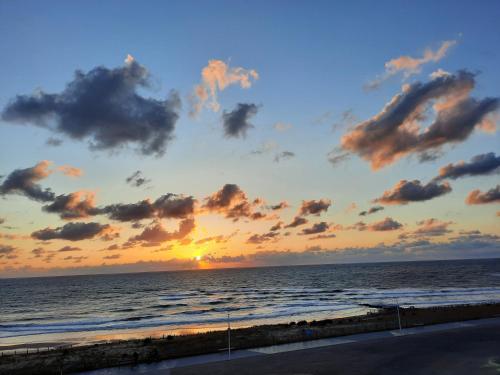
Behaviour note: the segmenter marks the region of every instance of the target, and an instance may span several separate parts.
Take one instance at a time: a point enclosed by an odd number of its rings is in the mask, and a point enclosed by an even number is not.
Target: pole
[[[398,318],[398,323],[400,332],[401,334],[402,329],[401,322],[399,306],[398,300],[396,298],[396,306]]]
[[[229,313],[227,314],[228,320],[228,360],[232,359],[231,358],[231,336],[230,319],[230,315]]]

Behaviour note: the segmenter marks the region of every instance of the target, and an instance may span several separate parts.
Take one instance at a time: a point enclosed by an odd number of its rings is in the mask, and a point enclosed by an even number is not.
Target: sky
[[[500,122],[500,25],[500,3],[484,0],[480,5],[462,1],[381,2],[279,1],[182,1],[158,2],[106,1],[66,2],[4,1],[0,3],[0,139],[0,277],[311,264],[499,257],[500,253],[500,144],[497,130]]]

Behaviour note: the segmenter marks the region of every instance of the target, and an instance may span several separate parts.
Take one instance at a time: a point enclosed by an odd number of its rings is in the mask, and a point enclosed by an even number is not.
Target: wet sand
[[[168,336],[164,338],[120,341],[86,346],[60,348],[48,351],[33,352],[0,357],[0,372],[14,375],[37,374],[58,374],[148,362],[216,352],[227,348],[227,331],[215,331],[188,335]],[[337,337],[359,333],[380,331],[398,328],[399,324],[395,308],[386,309],[362,316],[316,321],[304,321],[237,329],[231,330],[231,348],[236,349],[244,349],[332,337]],[[500,316],[500,304],[485,304],[479,305],[400,309],[402,327],[415,327],[424,325],[476,319]]]

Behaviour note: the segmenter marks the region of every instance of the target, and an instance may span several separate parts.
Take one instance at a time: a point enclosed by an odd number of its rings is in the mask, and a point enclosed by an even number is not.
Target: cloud
[[[484,193],[477,189],[470,192],[466,198],[466,203],[469,205],[487,204],[492,203],[500,203],[500,185],[495,186],[497,187],[491,189]]]
[[[329,233],[331,234],[321,234],[311,237],[309,237],[309,240],[329,239],[336,238],[336,235],[333,233]]]
[[[201,76],[201,83],[195,87],[194,91],[190,98],[192,107],[190,113],[192,115],[197,115],[203,107],[207,107],[215,112],[219,111],[220,107],[217,96],[219,91],[222,91],[230,85],[238,85],[242,88],[246,89],[251,87],[252,81],[259,78],[257,71],[250,69],[245,69],[241,67],[231,67],[221,60],[209,60],[208,65],[202,69]]]
[[[223,214],[227,218],[233,219],[233,221],[237,221],[242,218],[257,220],[267,218],[267,215],[261,212],[254,211],[254,206],[260,204],[261,199],[257,199],[252,203],[250,203],[244,191],[236,184],[225,184],[220,190],[205,198],[205,202],[202,208],[208,211]]]
[[[344,162],[350,159],[351,158],[351,154],[347,152],[338,152],[338,150],[333,150],[335,151],[331,151],[328,155],[328,161],[334,166],[335,166]]]
[[[282,201],[281,202],[275,205],[272,205],[268,207],[270,209],[274,211],[276,211],[284,209],[290,207],[287,201]]]
[[[45,202],[53,200],[56,195],[49,189],[43,189],[37,182],[49,176],[53,172],[47,168],[50,166],[51,162],[45,160],[40,162],[33,167],[22,169],[16,169],[8,175],[0,186],[0,195],[13,194],[20,194],[36,201]]]
[[[70,260],[74,262],[72,263],[81,263],[81,261],[86,259],[89,257],[85,256],[77,256],[79,257],[72,256],[68,256],[62,259],[65,261],[66,261]]]
[[[55,147],[61,146],[63,143],[64,142],[60,139],[52,137],[50,137],[46,140],[45,144],[48,146]]]
[[[358,208],[357,204],[355,202],[351,202],[344,210],[344,213],[348,214],[352,212],[353,211]]]
[[[449,259],[486,258],[497,258],[500,250],[500,237],[486,234],[477,234],[472,236],[468,235],[462,235],[447,241],[435,242],[417,240],[408,242],[399,242],[392,244],[380,244],[364,247],[347,247],[332,249],[325,249],[317,248],[312,251],[269,250],[246,254],[243,266],[267,266],[321,264],[393,261]]]
[[[2,276],[9,277],[15,277],[20,274],[33,276],[66,275],[99,274],[112,274],[125,273],[148,272],[156,272],[178,270],[196,269],[199,268],[199,262],[194,259],[185,259],[173,258],[173,259],[158,261],[140,261],[132,263],[114,264],[88,265],[82,265],[71,267],[68,266],[47,268],[26,266],[18,267],[11,267],[0,269]]]
[[[452,230],[448,229],[449,225],[453,224],[453,222],[444,222],[434,218],[430,218],[417,223],[418,227],[412,234],[416,238],[441,236],[452,232]]]
[[[321,199],[317,200],[302,201],[299,211],[299,216],[314,215],[319,216],[322,212],[326,212],[332,203],[330,199]]]
[[[279,132],[285,132],[289,130],[293,127],[292,124],[288,123],[280,122],[276,122],[273,126],[274,129]]]
[[[222,115],[224,133],[227,138],[242,138],[246,137],[247,132],[249,129],[254,127],[249,121],[252,117],[256,115],[258,111],[257,105],[249,103],[238,103],[233,111],[228,112],[224,111]]]
[[[449,164],[443,167],[439,170],[439,174],[434,180],[440,180],[448,178],[455,179],[467,176],[489,175],[491,174],[500,172],[500,156],[496,156],[494,152],[488,152],[490,153],[480,154],[475,156],[468,162],[461,161],[455,164]]]
[[[389,231],[396,230],[400,229],[403,225],[400,223],[389,217],[386,217],[384,220],[377,222],[371,224],[367,226],[367,229],[371,231]]]
[[[254,234],[248,238],[246,242],[250,244],[259,244],[270,241],[277,238],[280,234],[276,232],[267,232],[269,233],[259,234]]]
[[[31,235],[32,238],[44,241],[47,241],[53,239],[59,239],[73,241],[77,241],[94,238],[96,236],[103,236],[110,232],[111,227],[108,223],[104,225],[94,222],[88,223],[68,223],[61,227],[54,228],[47,228],[33,232]]]
[[[194,230],[195,226],[195,222],[193,218],[187,218],[180,222],[178,230],[174,232],[168,232],[159,221],[145,228],[142,233],[129,239],[129,243],[141,242],[146,246],[155,246],[167,241],[179,240],[184,238],[190,234]]]
[[[34,256],[34,258],[39,258],[47,254],[47,250],[41,247],[38,247],[33,249],[32,248],[31,252]]]
[[[309,222],[308,221],[306,218],[300,216],[296,216],[292,221],[292,222],[285,226],[284,228],[294,228],[305,224]]]
[[[64,175],[71,177],[79,177],[83,175],[83,171],[79,168],[68,165],[65,165],[57,167],[57,170],[61,171]]]
[[[236,263],[242,262],[246,259],[244,255],[232,256],[225,255],[217,257],[211,254],[207,254],[202,257],[202,261],[209,263],[215,264]]]
[[[64,246],[57,251],[60,252],[66,252],[81,251],[82,249],[78,247],[70,246]]]
[[[245,254],[238,254],[232,255],[234,266],[251,267],[262,266],[297,265],[320,264],[392,261],[481,258],[497,258],[500,250],[500,235],[484,234],[476,231],[470,234],[464,233],[447,240],[436,242],[418,240],[391,244],[381,243],[373,246],[359,247],[344,247],[324,250],[317,248],[313,251],[269,250]],[[198,269],[201,265],[196,259],[188,258],[184,259],[174,258],[166,261],[141,261],[133,263],[117,264],[104,264],[96,266],[37,268],[28,266],[0,268],[3,277],[14,277],[20,274],[32,276],[66,275],[148,272],[188,269]],[[228,258],[226,263],[231,263]]]
[[[14,259],[16,250],[15,246],[14,248],[13,246],[0,244],[0,259],[5,258],[10,259]]]
[[[329,228],[329,224],[325,222],[322,222],[318,223],[314,223],[312,227],[303,229],[301,233],[303,235],[308,235],[321,233],[326,232]]]
[[[99,209],[99,213],[103,214],[107,214],[110,219],[124,222],[131,221],[137,221],[145,219],[154,218],[184,219],[194,214],[196,201],[192,196],[185,196],[168,193],[160,197],[153,202],[148,199],[136,203],[126,204],[121,203],[109,205]]]
[[[196,241],[195,242],[196,245],[199,245],[204,244],[210,242],[221,243],[225,243],[229,240],[230,236],[227,237],[223,235],[219,235],[217,236],[212,236],[203,238]]]
[[[291,158],[295,156],[295,153],[290,151],[284,151],[277,154],[276,155],[274,159],[275,162],[279,162],[282,160],[286,160]]]
[[[139,187],[150,182],[151,182],[151,180],[144,177],[141,171],[139,169],[130,176],[126,178],[126,182],[131,185],[135,187]]]
[[[93,192],[85,191],[78,191],[66,195],[64,194],[56,196],[51,203],[42,207],[42,210],[49,213],[57,213],[62,219],[67,220],[86,218],[98,214],[100,210],[95,207],[95,195]]]
[[[149,72],[132,58],[127,60],[123,67],[111,69],[101,66],[95,68],[88,72],[76,71],[74,78],[61,93],[51,94],[40,91],[30,95],[17,95],[3,110],[2,117],[4,121],[23,124],[28,123],[48,129],[59,135],[65,135],[75,140],[88,140],[91,149],[117,150],[128,144],[135,144],[141,154],[159,156],[164,154],[167,144],[173,137],[174,128],[179,116],[180,100],[176,93],[171,93],[169,98],[162,100],[143,97],[138,94],[137,90],[149,87]]]
[[[118,259],[121,257],[121,254],[111,254],[113,255],[108,255],[103,257],[103,259],[107,260],[111,260]]]
[[[363,211],[359,213],[359,216],[365,216],[370,215],[379,211],[384,210],[384,207],[382,206],[373,206],[375,207],[371,207],[368,211]]]
[[[356,154],[362,158],[370,162],[373,170],[377,170],[386,166],[407,155],[416,154],[422,159],[428,159],[439,153],[443,145],[462,142],[468,138],[476,127],[480,126],[488,116],[494,113],[500,107],[500,99],[488,97],[480,100],[470,97],[470,93],[475,85],[475,75],[467,71],[460,71],[456,74],[437,77],[426,83],[417,82],[406,86],[401,93],[393,97],[381,112],[369,119],[358,124],[349,132],[344,135],[341,140],[342,150],[346,153]],[[422,129],[424,122],[427,123],[429,109],[432,105],[435,114],[434,118],[426,128]]]
[[[385,81],[391,77],[401,72],[403,73],[405,78],[409,77],[420,72],[422,65],[432,62],[437,62],[444,58],[450,48],[456,44],[456,41],[452,40],[443,41],[438,49],[434,51],[429,48],[425,49],[423,56],[419,58],[408,56],[402,56],[392,59],[385,63],[385,73],[374,80],[368,83],[364,86],[366,90],[371,90],[376,89]]]
[[[408,181],[406,180],[401,180],[390,190],[385,191],[382,196],[372,202],[387,205],[403,205],[412,202],[419,202],[429,200],[446,194],[452,191],[451,187],[448,182],[443,182],[442,184],[432,181],[423,186],[419,180]]]
[[[265,142],[256,149],[251,151],[250,154],[253,155],[260,155],[265,154],[274,150],[278,148],[278,144],[276,142],[272,141],[268,141],[266,142]]]
[[[283,228],[283,224],[285,224],[281,221],[279,221],[270,228],[270,231],[277,231]]]

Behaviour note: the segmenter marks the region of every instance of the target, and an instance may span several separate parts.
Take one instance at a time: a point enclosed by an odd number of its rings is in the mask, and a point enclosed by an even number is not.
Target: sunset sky
[[[465,2],[447,1],[391,2],[271,1],[153,2],[106,1],[67,2],[5,1],[0,3],[0,43],[2,72],[0,81],[0,277],[167,270],[226,267],[491,257],[500,257],[500,51],[499,1]]]

